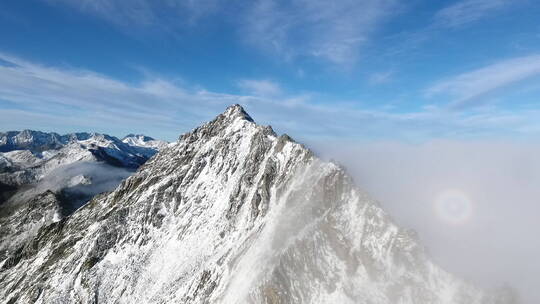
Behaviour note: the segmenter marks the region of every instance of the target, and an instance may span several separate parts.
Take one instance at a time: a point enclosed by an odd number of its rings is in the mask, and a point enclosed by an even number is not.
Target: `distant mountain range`
[[[142,135],[128,135],[121,140],[113,136],[96,133],[75,133],[62,135],[29,130],[23,131],[12,131],[0,134],[0,175],[0,189],[6,189],[0,196],[0,203],[8,198],[13,193],[13,189],[26,188],[30,185],[36,185],[42,180],[50,180],[49,176],[56,170],[70,168],[72,172],[80,164],[84,163],[87,168],[89,163],[107,165],[132,171],[143,164],[161,148],[165,147],[168,143]],[[58,184],[50,187],[58,188]]]
[[[88,172],[89,166],[100,166],[104,168],[108,165],[114,167],[108,171],[123,172],[132,171],[142,165],[160,149],[166,147],[168,143],[147,136],[130,134],[121,140],[113,136],[96,133],[74,133],[63,135],[29,130],[0,133],[0,179],[0,198],[0,204],[15,194],[16,190],[23,190],[28,193],[29,189],[37,187],[43,180],[51,182],[53,176],[59,176],[58,170],[62,170],[62,179],[57,178],[56,182],[68,183],[64,179],[80,170],[83,163]],[[64,185],[49,185],[48,188],[60,190]],[[95,186],[95,183],[90,183],[88,178],[78,178],[82,181],[86,179],[86,184]],[[69,185],[75,186],[72,180]],[[125,170],[119,170],[114,168],[120,168]],[[93,179],[98,179],[96,175]]]
[[[54,157],[57,153],[71,154],[74,158],[78,157],[82,159],[89,156],[85,152],[93,154],[97,160],[101,160],[117,166],[136,168],[146,161],[150,157],[160,148],[165,146],[167,143],[147,136],[130,134],[125,137],[121,140],[113,136],[96,133],[74,133],[62,135],[52,132],[50,133],[28,130],[22,131],[11,131],[0,134],[0,152],[25,151],[29,151],[37,158],[47,160]],[[9,153],[6,158],[9,160],[10,157]]]

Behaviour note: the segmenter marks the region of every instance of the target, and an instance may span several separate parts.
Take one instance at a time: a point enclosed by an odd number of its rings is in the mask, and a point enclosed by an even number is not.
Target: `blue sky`
[[[169,141],[219,113],[229,104],[240,103],[260,123],[273,125],[276,130],[304,140],[336,139],[425,141],[435,138],[517,138],[529,140],[540,135],[540,3],[530,0],[478,0],[432,1],[361,0],[229,1],[71,0],[45,0],[41,1],[2,1],[0,10],[0,130],[27,128],[58,132],[95,131],[121,136],[135,131]]]

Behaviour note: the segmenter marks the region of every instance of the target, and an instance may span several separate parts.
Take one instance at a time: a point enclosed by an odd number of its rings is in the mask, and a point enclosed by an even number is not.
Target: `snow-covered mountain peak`
[[[149,136],[147,136],[143,134],[135,134],[131,133],[122,138],[122,140],[124,140],[129,138],[133,138],[144,142],[155,140],[155,139]]]
[[[33,152],[39,152],[50,149],[56,149],[61,148],[63,144],[61,136],[56,133],[47,133],[39,131],[27,130],[21,131],[9,131],[4,133],[0,132],[0,152],[8,152],[14,150],[27,149]]]
[[[167,146],[169,144],[165,141],[159,140],[157,140],[151,137],[141,134],[127,134],[121,141],[132,146],[145,147],[161,149]]]
[[[413,304],[511,304],[513,300],[483,291],[453,276],[431,262],[416,239],[408,231],[397,226],[391,219],[368,195],[357,188],[351,178],[339,166],[322,161],[307,149],[286,136],[278,136],[270,127],[258,126],[240,106],[234,105],[211,121],[182,136],[176,144],[163,149],[111,193],[95,198],[84,207],[57,223],[42,228],[37,237],[0,260],[0,298],[8,302],[63,303],[72,302],[93,303],[332,303]]]
[[[234,105],[229,106],[222,115],[228,118],[229,119],[233,120],[237,118],[244,119],[251,122],[255,122],[254,121],[248,113],[244,110],[242,106],[238,104],[234,104]]]
[[[277,136],[270,126],[263,126],[256,124],[249,114],[239,105],[235,103],[235,105],[230,106],[222,113],[217,116],[212,120],[196,128],[192,131],[181,135],[176,146],[182,142],[192,142],[196,140],[200,142],[205,142],[213,140],[216,137],[223,137],[225,138],[241,130],[247,135],[258,132],[264,132],[265,135],[275,139]]]

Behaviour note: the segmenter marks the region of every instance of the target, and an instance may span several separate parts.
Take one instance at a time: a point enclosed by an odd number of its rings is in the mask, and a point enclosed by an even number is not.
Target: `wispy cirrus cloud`
[[[508,59],[471,71],[460,74],[438,82],[434,84],[426,90],[426,96],[431,97],[437,95],[446,95],[453,98],[452,107],[459,107],[475,105],[475,101],[479,101],[479,98],[496,90],[507,87],[511,85],[538,75],[540,75],[540,55],[536,54],[527,56]]]
[[[277,96],[282,94],[282,89],[279,84],[273,81],[269,80],[241,79],[243,80],[238,81],[238,86],[249,93],[258,96]]]
[[[155,28],[168,31],[175,31],[184,26],[193,24],[201,18],[215,12],[219,7],[219,1],[213,0],[201,0],[197,1],[191,0],[132,0],[128,1],[120,0],[42,0],[55,5],[65,5],[79,10],[82,12],[94,15],[116,25],[124,27],[132,31],[134,27],[143,28]]]
[[[394,76],[394,72],[392,71],[383,71],[385,72],[381,72],[373,73],[373,74],[369,76],[368,81],[371,85],[378,85],[387,83],[391,81],[393,76]]]
[[[131,34],[137,33],[140,29],[152,29],[172,33],[180,32],[187,26],[200,25],[199,20],[210,15],[216,15],[240,35],[238,39],[269,53],[288,60],[299,57],[315,58],[338,65],[354,64],[359,57],[362,47],[367,44],[378,29],[389,17],[396,13],[398,6],[398,0],[338,0],[329,2],[322,0],[296,0],[292,1],[274,0],[256,0],[251,2],[231,1],[226,4],[216,0],[187,1],[177,0],[136,0],[130,1],[114,0],[41,0],[52,4],[67,6],[98,17],[112,24],[119,26]]]
[[[348,64],[353,63],[358,59],[361,47],[365,45],[384,20],[395,12],[397,1],[391,0],[364,0],[360,1],[350,0],[325,1],[321,0],[300,0],[290,1],[268,0],[257,0],[246,17],[243,32],[249,42],[268,52],[275,53],[287,59],[302,56],[321,58],[335,64]]]
[[[173,82],[154,76],[135,83],[126,82],[87,70],[45,66],[19,58],[0,53],[0,58],[5,64],[0,65],[0,106],[0,129],[38,128],[63,132],[68,131],[93,130],[121,136],[130,132],[140,132],[173,141],[180,133],[187,131],[203,122],[211,119],[231,104],[240,103],[262,124],[271,124],[280,132],[286,132],[301,138],[362,138],[366,139],[389,138],[400,138],[414,140],[423,140],[435,137],[463,137],[504,133],[521,134],[538,134],[540,130],[537,113],[526,111],[497,112],[465,114],[440,111],[434,108],[408,112],[395,112],[371,108],[362,108],[350,103],[335,101],[321,103],[309,96],[288,95],[278,84],[253,81],[248,85],[261,91],[258,97],[254,94],[243,95],[214,92]],[[273,85],[279,88],[280,95],[269,96],[277,90]]]
[[[439,25],[447,27],[458,27],[466,24],[471,23],[498,12],[499,11],[514,2],[510,0],[461,0],[438,11],[435,15],[436,23]]]

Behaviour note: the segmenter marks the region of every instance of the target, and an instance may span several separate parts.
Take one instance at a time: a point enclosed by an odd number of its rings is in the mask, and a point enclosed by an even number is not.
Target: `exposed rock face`
[[[19,208],[6,208],[6,206],[0,206],[0,259],[5,259],[11,256],[11,261],[5,261],[6,265],[9,265],[17,255],[16,251],[23,247],[25,243],[34,238],[42,226],[47,225],[60,219],[62,214],[62,203],[57,195],[51,191],[47,191],[29,198],[31,199]]]
[[[436,266],[425,255],[414,234],[396,226],[383,210],[354,184],[341,167],[320,161],[309,150],[285,136],[277,136],[271,128],[256,125],[239,105],[229,108],[214,120],[182,136],[177,143],[163,149],[110,194],[97,197],[71,215],[40,229],[37,235],[0,261],[0,300],[4,303],[277,303],[479,304],[512,303],[511,295],[490,294],[465,283]]]

